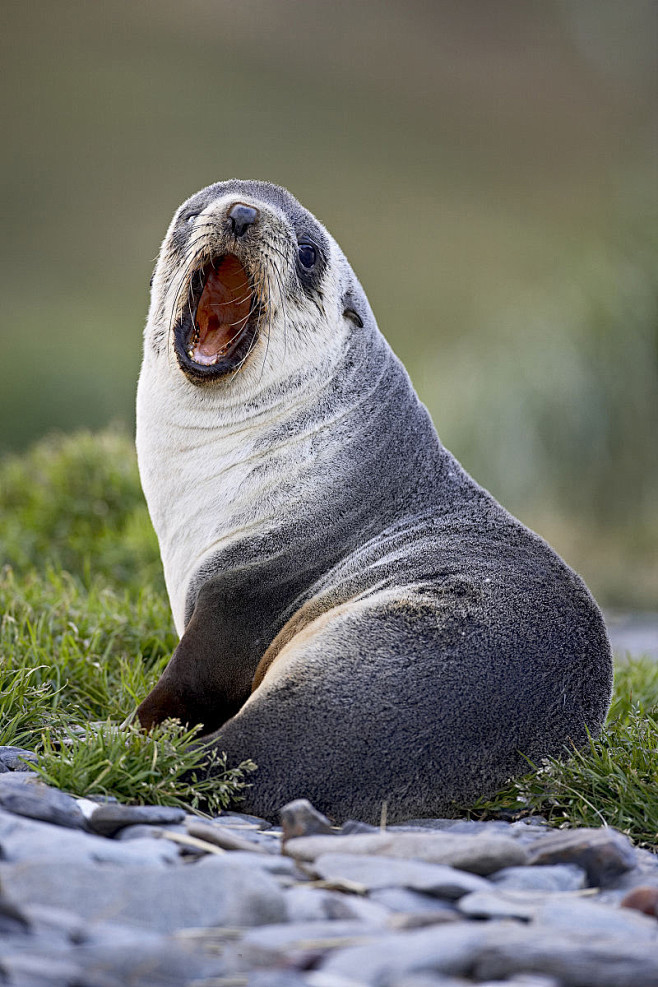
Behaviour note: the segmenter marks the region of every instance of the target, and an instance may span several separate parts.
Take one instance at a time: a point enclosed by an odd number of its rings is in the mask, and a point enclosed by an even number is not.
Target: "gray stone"
[[[230,827],[255,829],[263,831],[268,831],[274,828],[279,829],[281,827],[273,827],[269,821],[256,816],[241,813],[233,811],[227,811],[212,820],[224,826]]]
[[[530,920],[535,916],[542,906],[545,900],[545,893],[530,891],[494,889],[490,891],[477,892],[467,895],[458,902],[457,908],[462,914],[472,918],[515,918],[521,920]]]
[[[554,977],[537,974],[523,974],[516,975],[502,982],[500,980],[480,982],[477,987],[561,987],[561,982]]]
[[[288,921],[295,923],[332,920],[367,922],[372,925],[386,925],[390,915],[390,909],[358,895],[346,894],[318,888],[292,887],[284,892],[288,917]]]
[[[437,920],[451,921],[461,917],[457,911],[453,903],[422,893],[402,888],[384,888],[384,889],[372,891],[369,895],[370,900],[384,906],[393,912],[415,916],[431,916]]]
[[[476,820],[438,818],[436,819],[414,819],[408,820],[403,823],[394,824],[388,827],[389,831],[414,832],[424,831],[443,832],[459,835],[479,835],[483,833],[491,834],[509,834],[511,830],[510,823],[499,820],[482,821]]]
[[[611,907],[580,899],[562,899],[557,901],[552,898],[537,911],[535,922],[539,925],[549,926],[556,930],[562,930],[566,933],[576,930],[580,933],[588,933],[605,938],[612,936],[627,939],[643,940],[655,943],[658,959],[658,924],[654,918],[633,910]]]
[[[8,771],[23,772],[31,770],[29,765],[36,763],[38,759],[36,754],[21,747],[7,746],[0,746],[0,766]]]
[[[114,838],[116,841],[127,842],[138,839],[161,839],[165,833],[176,833],[180,835],[186,835],[187,831],[184,825],[169,825],[165,827],[143,824],[129,825],[119,830]]]
[[[116,803],[96,806],[88,818],[88,826],[94,832],[104,836],[111,836],[127,825],[146,824],[165,826],[181,823],[185,817],[185,813],[183,809],[173,807],[149,806],[131,806]]]
[[[392,981],[388,981],[387,987],[467,987],[467,982],[460,978],[455,978],[439,974],[425,973],[418,973],[405,975]],[[500,983],[495,987],[504,987]],[[316,987],[323,987],[319,983]],[[333,987],[340,987],[336,983]]]
[[[370,945],[343,949],[328,956],[323,963],[321,969],[323,973],[343,977],[361,984],[382,986],[395,982],[395,979],[415,973],[429,971],[455,976],[467,973],[473,965],[474,958],[491,937],[498,932],[499,923],[456,922],[452,924],[390,935],[385,939]]]
[[[254,853],[250,851],[234,851],[230,853],[230,858],[253,868],[281,877],[298,880],[302,877],[294,860],[280,855]]]
[[[290,970],[281,971],[269,970],[251,972],[248,979],[248,987],[309,987],[310,980]]]
[[[132,847],[130,843],[123,844],[79,830],[55,826],[41,821],[11,814],[0,810],[0,854],[5,862],[48,860],[62,860],[105,862],[127,865],[132,865],[144,859],[166,861],[176,859],[179,851],[163,840],[160,846],[154,841],[149,841],[148,847],[143,840],[138,848]]]
[[[110,853],[102,846],[96,846],[90,856],[95,862],[109,862],[127,866],[134,864],[141,864],[150,865],[160,863],[174,863],[180,861],[180,845],[166,839],[154,840],[151,836],[122,842],[120,855]]]
[[[287,840],[291,838],[319,834],[333,834],[333,829],[331,823],[326,817],[316,810],[308,800],[301,798],[288,803],[280,811],[280,817],[283,835],[283,839]]]
[[[489,980],[478,983],[478,987],[562,987],[562,983],[552,977],[546,977],[542,975],[528,974],[520,974],[503,981],[499,980]],[[465,987],[464,981],[462,981],[459,987]]]
[[[87,863],[48,861],[0,864],[0,881],[7,896],[19,905],[37,903],[70,910],[90,921],[107,919],[164,932],[184,927],[219,925],[254,925],[285,920],[285,904],[282,894],[272,877],[227,855],[222,857],[206,857],[197,863],[166,868],[138,866],[123,868],[109,865],[101,866]]]
[[[145,936],[142,929],[138,932],[117,928],[113,930],[106,926],[104,940],[86,944],[76,950],[76,959],[85,971],[85,977],[91,972],[110,978],[120,987],[127,985],[138,987],[177,987],[194,983],[199,985],[217,983],[217,979],[226,971],[223,958],[194,948],[194,941],[186,942],[184,937]]]
[[[280,965],[284,962],[297,967],[305,965],[308,959],[316,957],[329,950],[342,949],[361,944],[366,945],[390,936],[390,931],[380,926],[371,926],[363,922],[345,921],[315,921],[303,923],[275,925],[247,931],[235,949],[235,960],[237,969]]]
[[[14,903],[2,896],[0,899],[0,935],[5,936],[19,934],[19,935],[26,934],[30,931],[30,924],[28,919],[23,910],[18,908]]]
[[[29,925],[30,930],[34,935],[39,936],[45,934],[61,938],[72,943],[78,944],[84,941],[88,936],[88,925],[82,918],[71,911],[40,904],[24,905],[22,911]]]
[[[83,978],[83,970],[77,963],[68,957],[13,954],[3,950],[3,954],[0,958],[0,974],[2,974],[2,981],[18,987],[70,987],[70,985],[84,983],[86,987],[119,987],[115,982],[111,984],[98,977]]]
[[[480,943],[472,959],[472,975],[477,981],[502,979],[521,973],[527,974],[534,973],[556,977],[560,983],[572,987],[658,987],[658,951],[654,943],[625,938],[610,938],[597,935],[567,934],[557,929],[537,928],[532,925],[515,929],[500,929],[498,936],[489,936],[488,941]]]
[[[0,807],[14,814],[40,820],[64,827],[85,829],[85,819],[74,798],[37,780],[23,772],[0,775]]]
[[[361,856],[355,854],[327,853],[315,860],[312,865],[313,871],[324,880],[333,881],[339,880],[352,882],[369,890],[395,887],[406,888],[449,899],[456,899],[471,892],[488,889],[491,885],[484,879],[449,866],[426,863],[416,860],[397,859],[393,857]]]
[[[627,838],[611,828],[603,827],[599,829],[580,829],[559,832],[544,836],[530,846],[528,863],[532,865],[542,865],[562,863],[574,863],[585,869],[591,887],[607,886],[625,872],[634,868],[637,864],[636,854]]]
[[[186,828],[190,836],[212,844],[228,851],[247,851],[259,853],[268,853],[266,849],[258,843],[249,839],[236,830],[220,826],[215,823],[209,823],[196,819],[192,820],[186,819]]]
[[[381,832],[380,828],[376,826],[355,820],[347,820],[342,825],[339,831],[340,835],[360,835]]]
[[[574,864],[558,864],[539,867],[518,867],[506,868],[489,876],[489,880],[501,889],[519,890],[558,891],[573,891],[581,889],[586,886],[586,873],[582,868]]]
[[[373,855],[405,859],[415,859],[437,864],[445,864],[473,873],[485,875],[509,866],[524,865],[527,861],[527,852],[517,841],[501,835],[458,835],[436,832],[396,832],[388,831],[369,834],[300,837],[286,841],[283,852],[303,861],[312,861],[323,854],[340,854]]]

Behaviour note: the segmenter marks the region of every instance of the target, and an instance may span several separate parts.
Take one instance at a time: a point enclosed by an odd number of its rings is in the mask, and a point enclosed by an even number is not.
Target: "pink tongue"
[[[192,358],[199,363],[208,365],[216,362],[221,357],[227,355],[245,327],[251,310],[252,298],[246,271],[235,255],[227,255],[211,267],[197,308],[195,322],[198,329],[198,340],[193,350]]]

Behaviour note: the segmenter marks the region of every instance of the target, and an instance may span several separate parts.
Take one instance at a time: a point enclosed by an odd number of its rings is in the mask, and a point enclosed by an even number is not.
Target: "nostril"
[[[232,206],[228,212],[228,217],[231,222],[233,232],[236,237],[242,237],[250,226],[254,224],[258,218],[260,212],[255,208],[242,203],[237,203]]]

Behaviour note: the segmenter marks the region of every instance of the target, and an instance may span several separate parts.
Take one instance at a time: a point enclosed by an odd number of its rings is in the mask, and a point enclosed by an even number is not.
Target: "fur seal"
[[[466,473],[440,440],[402,365],[380,333],[364,292],[336,241],[285,189],[264,182],[231,180],[212,185],[188,199],[173,217],[155,269],[137,401],[137,450],[142,483],[161,549],[168,592],[181,640],[159,682],[138,708],[145,729],[169,716],[201,724],[232,764],[250,756],[259,766],[244,802],[245,811],[272,818],[287,801],[303,796],[337,821],[350,817],[376,822],[386,801],[389,819],[439,815],[492,791],[533,761],[582,743],[602,725],[611,697],[612,658],[602,616],[583,582],[546,543],[509,514]]]

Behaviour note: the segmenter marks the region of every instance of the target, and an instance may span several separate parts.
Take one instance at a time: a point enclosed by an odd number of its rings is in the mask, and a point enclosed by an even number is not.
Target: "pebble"
[[[538,816],[519,821],[413,820],[383,829],[352,820],[338,830],[304,798],[281,808],[281,826],[237,812],[226,812],[212,820],[157,806],[134,807],[95,797],[77,800],[44,784],[24,763],[16,749],[0,748],[0,980],[21,987],[124,987],[175,987],[196,984],[229,987],[544,987],[658,987],[658,858],[610,828],[554,831]]]
[[[186,812],[182,809],[173,807],[151,806],[133,806],[116,803],[98,805],[91,813],[87,820],[88,826],[93,832],[106,836],[112,836],[126,826],[141,824],[148,824],[165,826],[174,825],[182,822],[185,818]]]
[[[312,865],[313,872],[325,880],[332,881],[340,880],[353,882],[369,891],[377,889],[396,887],[423,892],[440,898],[457,899],[468,893],[489,889],[489,883],[482,878],[446,865],[430,864],[423,861],[339,853],[328,853],[317,858]]]
[[[333,830],[331,823],[324,815],[317,811],[307,799],[297,799],[285,805],[280,811],[280,816],[284,841],[294,837],[306,836],[320,834],[331,834]]]
[[[186,828],[189,835],[217,846],[225,850],[236,851],[245,851],[263,853],[269,852],[261,844],[251,841],[230,828],[217,825],[213,823],[208,823],[198,820],[186,820]]]
[[[584,888],[587,883],[587,876],[583,868],[573,864],[557,864],[538,867],[515,867],[505,868],[493,874],[488,879],[500,889],[550,891],[574,891]]]
[[[21,772],[31,771],[29,765],[37,762],[37,755],[21,747],[9,746],[0,746],[0,772],[8,771]]]
[[[637,864],[636,856],[628,839],[608,826],[597,829],[588,828],[577,830],[560,832],[545,836],[531,845],[528,863],[538,865],[564,863],[574,863],[583,867],[586,872],[590,886],[605,887],[625,872],[633,869]]]
[[[0,807],[11,813],[49,822],[59,826],[84,829],[86,825],[84,816],[73,797],[44,784],[23,772],[5,774],[0,777]]]

